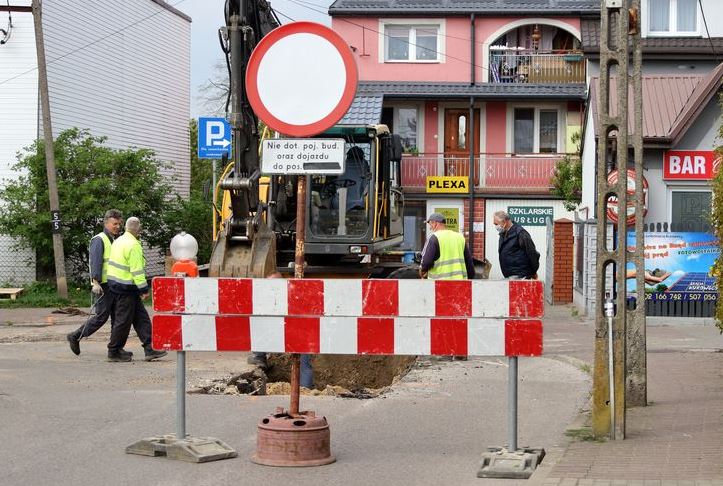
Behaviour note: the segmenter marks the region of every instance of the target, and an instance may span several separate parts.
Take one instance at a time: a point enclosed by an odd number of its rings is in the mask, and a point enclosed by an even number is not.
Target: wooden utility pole
[[[49,193],[50,210],[57,290],[59,297],[68,299],[68,295],[63,244],[62,229],[54,156],[53,132],[52,131],[49,95],[41,12],[41,0],[32,0],[32,10],[34,21],[38,70],[39,86],[43,124],[46,165]]]

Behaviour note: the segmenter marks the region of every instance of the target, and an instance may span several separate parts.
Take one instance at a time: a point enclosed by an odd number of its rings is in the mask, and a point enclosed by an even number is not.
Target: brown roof
[[[645,54],[665,54],[680,55],[681,53],[696,54],[703,54],[712,56],[717,55],[723,54],[723,37],[716,37],[709,39],[705,37],[655,37],[641,39],[641,46]],[[600,39],[600,19],[583,19],[581,22],[581,39],[584,53],[595,53],[599,52]]]
[[[720,88],[723,80],[723,62],[707,75],[689,76],[672,75],[650,76],[643,76],[642,82],[643,122],[643,138],[645,142],[666,145],[675,145],[695,121],[700,113]],[[595,124],[597,123],[598,111],[599,78],[591,78],[590,95],[590,103]],[[617,116],[617,94],[616,79],[612,78],[610,83],[611,115]],[[633,133],[633,113],[632,104],[629,108],[629,133]],[[632,82],[629,86],[629,99],[632,100]]]

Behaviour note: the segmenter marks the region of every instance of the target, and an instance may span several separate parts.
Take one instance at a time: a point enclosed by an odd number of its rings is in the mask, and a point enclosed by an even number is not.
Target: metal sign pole
[[[185,355],[185,351],[179,351],[176,353],[177,361],[176,379],[177,384],[176,397],[177,406],[176,429],[176,439],[184,439],[186,436],[186,424],[185,401],[185,386],[186,382]]]
[[[301,174],[298,178],[297,187],[296,241],[295,248],[295,257],[294,278],[304,279],[304,266],[305,260],[304,256],[305,244],[306,197],[306,176]],[[291,356],[291,373],[290,380],[291,384],[290,401],[290,415],[294,416],[299,414],[300,388],[300,355],[296,353]]]
[[[510,356],[508,359],[509,364],[508,377],[508,428],[509,440],[508,449],[511,453],[517,450],[517,422],[518,400],[518,391],[517,387],[518,381],[518,356]]]

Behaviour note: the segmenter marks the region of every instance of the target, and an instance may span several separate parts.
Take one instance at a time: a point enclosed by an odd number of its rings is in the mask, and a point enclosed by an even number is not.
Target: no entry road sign
[[[249,101],[255,113],[271,128],[287,136],[305,137],[319,134],[339,121],[350,107],[355,95],[358,79],[356,62],[348,45],[340,36],[328,27],[312,22],[294,22],[275,29],[261,40],[251,55],[246,74],[246,88]]]

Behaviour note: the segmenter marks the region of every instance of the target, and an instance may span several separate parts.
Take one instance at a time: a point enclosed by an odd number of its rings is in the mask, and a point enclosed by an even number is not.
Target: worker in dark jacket
[[[537,251],[529,233],[520,225],[512,221],[506,211],[498,211],[494,213],[493,221],[499,236],[499,243],[498,248],[501,271],[505,278],[536,279],[539,266],[539,259],[540,255]]]
[[[113,314],[114,304],[114,296],[109,291],[107,278],[108,270],[108,263],[112,242],[120,235],[122,223],[122,213],[115,209],[109,209],[104,216],[104,229],[91,239],[89,247],[89,270],[91,281],[91,288],[95,301],[95,311],[81,327],[67,335],[71,351],[76,355],[80,355],[80,339],[91,335],[103,326],[110,316],[112,328],[114,318]]]

